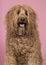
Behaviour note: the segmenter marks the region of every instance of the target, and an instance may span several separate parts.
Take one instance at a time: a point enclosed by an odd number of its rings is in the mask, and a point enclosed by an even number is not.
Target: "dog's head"
[[[9,10],[6,16],[7,28],[7,30],[8,32],[13,33],[20,36],[28,35],[32,34],[33,29],[37,28],[36,27],[36,15],[33,9],[27,6],[17,6],[13,7],[11,10],[10,8],[10,12]]]

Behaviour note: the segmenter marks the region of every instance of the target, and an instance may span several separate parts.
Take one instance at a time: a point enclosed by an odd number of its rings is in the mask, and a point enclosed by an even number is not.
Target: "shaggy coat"
[[[17,5],[19,6],[15,6],[9,10],[6,16],[6,27],[7,25],[6,32],[7,30],[6,35],[6,50],[5,61],[5,65],[42,65],[41,50],[41,46],[39,38],[39,35],[37,30],[36,19],[36,15],[33,9],[27,6],[23,6]]]

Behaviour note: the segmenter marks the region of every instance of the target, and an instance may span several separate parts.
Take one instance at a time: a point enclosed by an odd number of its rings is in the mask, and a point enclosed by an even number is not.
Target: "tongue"
[[[20,27],[24,27],[25,25],[24,24],[20,24]]]

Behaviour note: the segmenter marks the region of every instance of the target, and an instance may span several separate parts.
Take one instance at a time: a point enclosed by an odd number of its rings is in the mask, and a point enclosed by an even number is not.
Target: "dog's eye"
[[[21,10],[17,11],[18,16],[20,12],[20,11]]]
[[[26,12],[25,10],[25,15],[29,16],[28,15],[27,10]]]

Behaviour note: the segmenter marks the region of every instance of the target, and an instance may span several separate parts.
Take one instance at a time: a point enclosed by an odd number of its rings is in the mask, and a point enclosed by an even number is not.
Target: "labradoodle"
[[[24,6],[17,5],[19,6],[15,6],[9,10],[6,16],[6,31],[7,29],[6,38],[6,50],[5,61],[5,65],[42,65],[41,49],[40,40],[39,39],[39,35],[37,30],[36,19],[36,15],[33,9],[28,6],[22,5]]]

